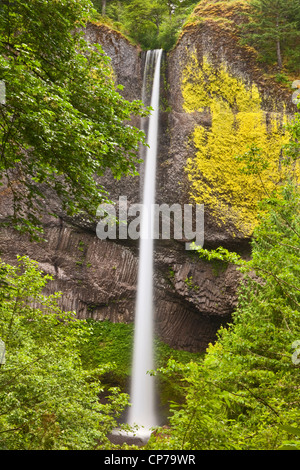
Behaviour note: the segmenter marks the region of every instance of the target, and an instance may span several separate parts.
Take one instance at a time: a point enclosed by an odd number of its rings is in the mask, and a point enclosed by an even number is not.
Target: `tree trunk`
[[[102,0],[102,15],[105,16],[106,12],[106,0]]]
[[[276,42],[277,54],[277,62],[280,69],[282,68],[282,62],[281,45],[280,39],[279,26],[279,19],[277,16],[277,25],[276,23],[277,31],[277,38]]]
[[[117,21],[120,22],[120,15],[121,7],[121,3],[122,2],[118,1],[117,17]]]
[[[279,68],[282,68],[282,63],[281,46],[280,39],[277,39],[277,60]]]

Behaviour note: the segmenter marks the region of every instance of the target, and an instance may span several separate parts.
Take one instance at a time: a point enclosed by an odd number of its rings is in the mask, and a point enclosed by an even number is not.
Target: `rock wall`
[[[200,158],[201,146],[195,135],[212,128],[213,120],[212,106],[216,106],[216,101],[210,100],[212,91],[206,90],[205,94],[198,92],[204,89],[203,66],[206,59],[211,71],[210,78],[221,71],[221,65],[231,66],[227,76],[239,80],[238,85],[243,89],[251,83],[255,83],[260,94],[265,88],[256,77],[257,69],[251,76],[244,51],[238,49],[234,40],[221,35],[217,25],[206,22],[188,25],[174,50],[164,58],[161,91],[162,101],[160,123],[159,155],[157,173],[157,204],[205,202],[205,246],[217,246],[221,244],[236,249],[246,256],[249,255],[249,234],[238,230],[232,215],[221,219],[209,202],[190,178],[188,163]],[[54,279],[46,288],[49,293],[59,290],[63,293],[61,303],[64,310],[75,310],[79,318],[91,317],[100,321],[106,319],[116,322],[132,322],[134,318],[138,261],[138,243],[134,241],[101,241],[96,237],[95,227],[86,227],[80,220],[68,219],[61,210],[59,203],[53,194],[46,194],[47,205],[59,216],[53,217],[45,214],[44,222],[46,242],[37,244],[9,229],[0,231],[0,249],[5,262],[15,263],[17,254],[26,254],[38,261],[45,272],[52,274]],[[155,245],[155,281],[156,331],[160,338],[175,348],[197,351],[204,351],[208,344],[213,341],[220,325],[229,321],[236,304],[236,290],[238,275],[232,266],[210,264],[200,260],[191,252],[186,251],[183,240],[174,241],[158,240]],[[117,83],[125,86],[122,93],[127,99],[141,99],[141,94],[144,54],[138,47],[132,45],[119,33],[101,25],[89,24],[86,31],[87,40],[101,44],[105,52],[110,56]],[[129,203],[140,202],[140,178],[125,178],[115,182],[108,171],[102,182],[115,200],[122,195],[126,195]],[[3,191],[0,196],[0,207],[9,207],[10,201],[9,195]],[[205,182],[207,178],[202,168],[196,172],[198,182]],[[259,108],[270,105],[269,99],[263,93]],[[184,84],[191,84],[192,94],[185,94]],[[222,178],[214,183],[222,194]],[[226,103],[226,97],[218,92],[215,97]],[[283,103],[285,96],[280,95],[278,102]],[[229,104],[228,113],[235,104]],[[275,110],[282,116],[283,110]]]
[[[171,112],[169,120],[170,132],[169,158],[172,163],[169,168],[169,173],[175,187],[185,182],[186,197],[195,203],[204,204],[206,217],[205,237],[207,245],[214,246],[220,244],[241,247],[251,236],[256,223],[257,202],[275,187],[283,176],[285,170],[281,164],[281,147],[290,139],[283,127],[295,110],[291,100],[291,91],[281,86],[258,66],[255,50],[238,44],[236,24],[241,21],[240,14],[248,2],[242,1],[236,2],[202,1],[195,10],[193,18],[183,31],[176,47],[169,53],[168,62]],[[253,144],[259,148],[260,174],[252,175],[247,171],[245,162],[239,162],[238,158],[247,152]],[[174,163],[182,172],[173,174]]]

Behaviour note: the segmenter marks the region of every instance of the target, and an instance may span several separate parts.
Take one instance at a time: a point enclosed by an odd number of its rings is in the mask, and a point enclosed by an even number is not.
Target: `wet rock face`
[[[134,318],[138,263],[138,248],[133,246],[127,247],[118,243],[98,240],[94,232],[66,223],[63,219],[48,221],[45,225],[45,237],[47,241],[38,244],[31,242],[24,236],[17,235],[9,229],[0,231],[0,245],[4,261],[15,264],[17,254],[27,255],[38,262],[40,267],[44,272],[54,277],[48,284],[44,292],[50,294],[59,291],[63,293],[59,303],[65,311],[76,311],[78,318],[92,318],[96,320],[109,320],[113,322],[132,322]],[[235,294],[236,274],[231,268],[215,270],[209,265],[192,259],[178,247],[157,246],[155,252],[155,290],[154,294],[155,312],[155,329],[160,338],[173,347],[193,351],[203,351],[214,338],[219,326],[229,320],[235,305]]]
[[[4,261],[15,264],[17,254],[29,256],[39,262],[40,267],[55,278],[47,285],[46,292],[62,291],[62,296],[60,303],[63,309],[76,311],[79,318],[93,318],[100,321],[107,319],[113,322],[132,322],[134,318],[138,262],[138,243],[130,240],[122,242],[102,241],[97,238],[95,227],[86,227],[81,221],[68,219],[59,208],[59,201],[50,195],[46,198],[49,208],[59,215],[55,218],[45,215],[44,222],[46,242],[37,244],[9,229],[0,231],[0,249]],[[204,351],[208,344],[213,341],[220,325],[228,321],[236,305],[236,288],[238,276],[234,269],[228,266],[214,266],[199,260],[186,250],[183,241],[156,241],[155,246],[155,329],[160,338],[174,348],[196,351]],[[157,204],[189,203],[184,168],[187,156],[186,138],[199,116],[192,116],[182,112],[182,104],[176,83],[178,65],[175,51],[170,59],[166,75],[170,80],[170,101],[173,112],[161,112],[161,134],[157,172]],[[141,98],[143,54],[119,34],[103,26],[88,25],[86,35],[90,41],[100,43],[106,53],[110,55],[117,82],[124,85],[123,95],[129,100]],[[140,201],[140,178],[125,178],[118,182],[112,179],[108,171],[103,180],[103,184],[110,193],[112,199],[117,200],[120,195],[127,196],[129,204]],[[221,229],[216,227],[209,214],[205,217],[207,240],[211,246],[219,244],[223,241],[233,243]],[[10,207],[10,194],[3,192],[0,198],[1,208]],[[201,122],[210,120],[210,115],[201,115]],[[162,97],[166,93],[162,83]]]
[[[116,79],[116,84],[125,87],[121,93],[129,100],[141,99],[142,79],[143,75],[141,55],[142,57],[142,51],[137,47],[132,45],[126,38],[116,31],[114,31],[103,25],[97,25],[89,23],[85,31],[85,36],[88,41],[93,44],[100,44],[106,54],[110,57]]]
[[[16,260],[16,254],[27,255],[38,262],[40,267],[44,272],[53,276],[54,280],[49,283],[46,288],[46,293],[53,293],[59,290],[63,293],[60,304],[65,311],[76,311],[79,318],[92,318],[100,320],[108,319],[114,322],[132,322],[132,307],[135,297],[135,291],[137,260],[128,249],[113,243],[107,243],[98,239],[94,233],[66,224],[62,219],[57,223],[49,223],[45,228],[45,237],[47,241],[38,244],[32,243],[24,236],[20,237],[13,234],[13,244],[11,230],[1,231],[0,237],[1,249],[7,262],[14,264]]]
[[[155,301],[157,332],[167,343],[177,348],[193,351],[204,351],[209,343],[214,341],[216,333],[220,326],[228,322],[236,305],[236,288],[238,276],[234,268],[227,266],[214,266],[199,260],[180,246],[164,246],[160,244],[155,251],[155,261],[156,271],[155,284],[156,288],[155,295]]]

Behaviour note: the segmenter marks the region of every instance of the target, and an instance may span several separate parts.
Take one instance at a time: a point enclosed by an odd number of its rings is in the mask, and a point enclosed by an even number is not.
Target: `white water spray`
[[[144,172],[143,195],[143,212],[141,216],[139,266],[135,320],[134,347],[132,376],[131,383],[131,406],[129,411],[128,424],[138,426],[147,432],[151,428],[159,425],[156,413],[154,377],[146,373],[153,369],[153,286],[153,242],[154,238],[153,223],[154,218],[150,215],[155,201],[155,187],[159,108],[160,80],[160,71],[162,50],[147,51],[146,66],[153,61],[155,65],[152,91],[151,106],[153,110],[149,120],[148,135],[147,142],[149,146],[147,152]]]

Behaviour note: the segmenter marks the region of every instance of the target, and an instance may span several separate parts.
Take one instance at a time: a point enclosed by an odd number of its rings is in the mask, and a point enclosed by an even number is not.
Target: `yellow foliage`
[[[217,70],[205,56],[200,67],[196,54],[192,52],[182,74],[182,93],[184,101],[183,108],[188,113],[208,111],[211,116],[211,127],[196,126],[192,136],[196,154],[187,161],[186,169],[191,187],[191,196],[197,204],[203,204],[209,208],[219,225],[231,226],[235,235],[251,236],[257,220],[257,203],[275,188],[287,175],[287,168],[281,164],[282,146],[289,141],[289,136],[282,126],[288,118],[281,113],[275,111],[267,117],[266,112],[262,110],[262,100],[256,84],[247,86],[243,80],[232,75],[223,64]],[[262,161],[267,161],[269,167],[258,174],[246,174],[242,172],[246,163],[237,161],[237,157],[243,155],[254,144],[261,149]],[[295,170],[299,176],[299,167]]]

